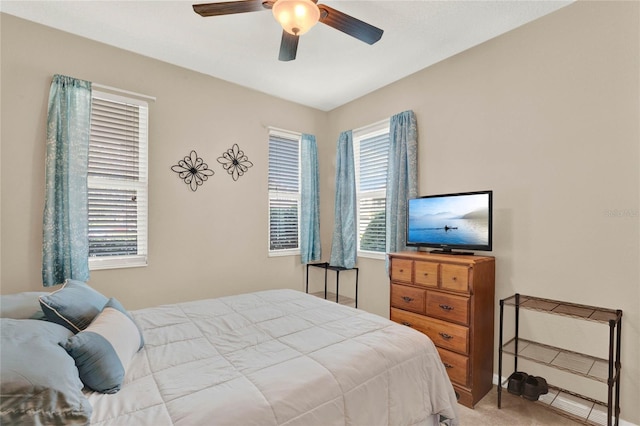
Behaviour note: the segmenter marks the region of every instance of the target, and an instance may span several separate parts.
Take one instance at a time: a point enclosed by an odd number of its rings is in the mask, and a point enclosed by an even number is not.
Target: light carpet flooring
[[[501,409],[497,409],[497,391],[494,387],[472,410],[459,404],[460,422],[460,426],[496,426],[500,425],[509,426],[529,426],[548,425],[552,426],[561,425],[580,425],[581,423],[575,422],[552,411],[537,403],[532,402],[520,397],[512,395],[505,391],[502,392],[502,400]]]
[[[339,297],[339,304],[346,305],[351,307],[355,307],[355,299],[341,295]],[[336,297],[335,293],[329,292],[327,292],[327,296],[326,299],[331,301],[335,301]],[[310,293],[313,295],[322,298],[324,298],[324,291],[319,291],[321,292]]]

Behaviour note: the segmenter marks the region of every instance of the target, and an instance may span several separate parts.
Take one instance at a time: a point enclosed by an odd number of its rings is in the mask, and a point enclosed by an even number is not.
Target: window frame
[[[297,132],[272,127],[268,127],[268,144],[270,144],[272,136],[297,142],[298,154],[298,189],[297,193],[273,191],[269,189],[268,177],[267,180],[267,190],[268,194],[267,211],[268,222],[267,233],[267,243],[268,257],[295,256],[300,254],[300,228],[301,206],[301,146],[302,134]],[[297,248],[271,250],[271,199],[278,200],[290,200],[296,202],[297,212],[297,234],[298,244]],[[270,163],[268,165],[267,175],[270,171]]]
[[[363,140],[380,136],[385,134],[390,135],[390,119],[386,119],[366,126],[353,130],[353,142],[356,189],[356,221],[357,243],[357,256],[360,257],[384,260],[386,257],[386,249],[381,252],[361,249],[361,240],[364,234],[360,234],[361,214],[360,202],[362,198],[386,198],[386,182],[384,189],[365,191],[360,191],[360,145]],[[385,234],[386,232],[386,219],[385,221]]]
[[[93,89],[92,94],[92,107],[94,98],[102,99],[107,101],[118,102],[137,106],[139,115],[138,124],[138,157],[139,171],[138,180],[111,179],[103,177],[87,176],[88,189],[109,189],[136,190],[137,212],[137,243],[138,253],[134,255],[98,256],[89,256],[89,271],[138,267],[144,267],[148,265],[148,206],[149,202],[148,179],[149,175],[148,164],[148,147],[149,141],[148,134],[149,112],[148,102],[138,99]]]

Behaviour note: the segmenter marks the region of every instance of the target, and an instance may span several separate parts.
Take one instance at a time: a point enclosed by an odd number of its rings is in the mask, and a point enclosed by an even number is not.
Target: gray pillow
[[[60,289],[39,298],[41,306],[47,320],[63,326],[76,333],[86,328],[101,311],[108,300],[106,297],[83,282],[74,280],[67,280]]]
[[[74,334],[60,325],[45,321],[25,319],[20,320],[0,318],[1,335],[0,349],[0,424],[41,425],[66,424],[64,425],[88,424],[92,413],[92,407],[82,392],[83,386],[73,360],[60,345]]]
[[[43,296],[49,294],[46,292],[23,292],[21,293],[0,296],[0,317],[4,318],[23,319],[44,319],[44,314],[40,306],[39,300],[39,296]]]
[[[127,368],[134,355],[144,346],[143,338],[139,328],[131,316],[115,298],[110,298],[102,311],[86,329],[70,337],[64,345],[65,350],[74,358],[79,372],[80,378],[87,387],[102,393],[115,393],[119,391],[123,382]]]

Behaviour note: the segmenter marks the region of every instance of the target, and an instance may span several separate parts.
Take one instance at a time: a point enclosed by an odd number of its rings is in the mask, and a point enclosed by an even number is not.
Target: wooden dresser
[[[401,252],[390,254],[390,316],[391,320],[411,327],[429,336],[435,344],[459,398],[459,403],[471,408],[492,389],[493,373],[495,270],[495,258],[484,256],[435,254],[424,252]]]

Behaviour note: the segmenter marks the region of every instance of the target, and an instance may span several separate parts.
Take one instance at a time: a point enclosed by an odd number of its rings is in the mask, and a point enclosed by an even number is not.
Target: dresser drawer
[[[468,328],[443,321],[394,308],[391,308],[390,318],[394,321],[409,326],[427,335],[434,342],[436,346],[454,351],[463,354],[468,355],[469,351],[469,330]]]
[[[441,264],[441,287],[442,289],[469,293],[469,268],[465,266],[446,264]]]
[[[469,297],[453,295],[434,291],[427,290],[426,303],[426,314],[432,317],[434,317],[464,325],[469,325]]]
[[[395,284],[391,284],[391,306],[402,309],[424,314],[425,308],[426,290]]]
[[[455,353],[441,348],[437,348],[439,354],[449,376],[450,380],[454,383],[467,387],[469,375],[469,357]]]
[[[391,281],[399,281],[408,283],[412,283],[412,273],[413,261],[404,259],[397,259],[393,258],[391,262]]]
[[[416,261],[414,265],[415,271],[415,279],[414,284],[429,287],[434,287],[434,288],[438,286],[438,280],[439,264],[432,262],[426,262]]]

